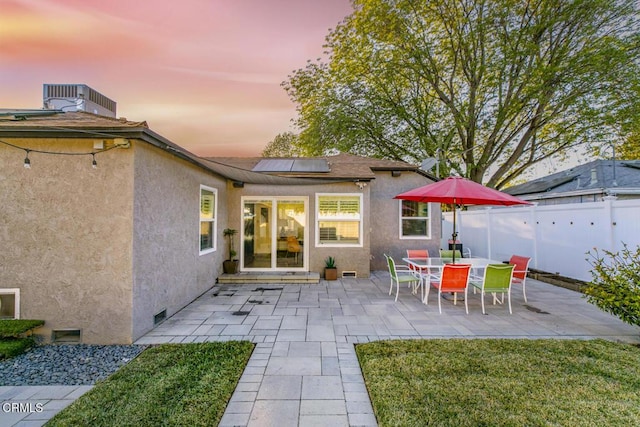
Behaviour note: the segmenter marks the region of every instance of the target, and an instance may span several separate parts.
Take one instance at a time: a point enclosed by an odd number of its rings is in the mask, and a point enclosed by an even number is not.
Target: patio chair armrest
[[[478,278],[474,280],[472,278],[469,282],[469,286],[470,285],[478,289],[482,289],[483,285],[483,283],[482,278]]]

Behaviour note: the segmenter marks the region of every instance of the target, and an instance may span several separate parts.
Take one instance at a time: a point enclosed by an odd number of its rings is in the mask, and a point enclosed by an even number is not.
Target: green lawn
[[[443,339],[432,340],[385,341],[357,345],[356,350],[377,418],[380,426],[548,426],[623,426],[640,425],[640,348],[626,344],[619,344],[606,341],[552,340]]]
[[[46,426],[153,426],[170,425],[193,426],[217,426],[226,406],[249,359],[254,347],[253,343],[234,341],[230,342],[187,344],[166,344],[148,349],[107,379],[98,383],[95,387],[53,418]]]

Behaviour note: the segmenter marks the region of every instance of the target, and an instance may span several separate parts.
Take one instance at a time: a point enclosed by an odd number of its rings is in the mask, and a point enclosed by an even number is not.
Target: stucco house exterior
[[[408,248],[427,248],[434,251],[439,247],[441,222],[439,206],[396,201],[394,195],[430,182],[430,176],[410,164],[345,155],[303,159],[199,158],[151,130],[147,124],[86,113],[55,110],[0,110],[0,317],[37,318],[47,322],[40,331],[46,339],[71,336],[84,343],[131,343],[213,286],[222,272],[222,263],[228,256],[223,230],[230,227],[239,230],[236,244],[241,272],[322,272],[326,256],[335,256],[340,271],[354,272],[359,277],[367,277],[372,269],[385,269],[382,253],[401,257]]]
[[[298,181],[292,186],[282,185],[274,186],[257,182],[232,185],[229,189],[228,208],[229,226],[240,231],[240,266],[242,271],[287,270],[294,271],[322,271],[328,255],[336,258],[339,275],[348,272],[359,277],[368,277],[370,270],[387,270],[383,253],[399,258],[406,255],[406,249],[425,248],[436,254],[439,247],[441,222],[439,205],[393,200],[394,196],[402,192],[431,182],[432,177],[415,166],[401,162],[341,154],[333,156],[300,159],[248,158],[210,158],[209,161],[274,176],[301,180],[310,179],[317,183],[310,185]],[[293,237],[298,240],[301,251],[297,258],[287,251],[287,241]]]

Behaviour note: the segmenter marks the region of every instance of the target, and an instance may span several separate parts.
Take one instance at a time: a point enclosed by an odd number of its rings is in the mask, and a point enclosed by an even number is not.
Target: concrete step
[[[236,274],[223,274],[218,277],[218,283],[223,284],[254,284],[261,283],[294,284],[318,284],[320,280],[320,274],[317,272],[243,272]]]

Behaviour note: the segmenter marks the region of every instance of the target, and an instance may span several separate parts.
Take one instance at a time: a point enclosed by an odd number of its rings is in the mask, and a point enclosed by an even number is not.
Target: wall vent
[[[355,271],[343,271],[342,274],[342,278],[357,278],[357,272]]]
[[[52,343],[62,344],[77,343],[81,343],[81,329],[66,328],[68,329],[61,329],[53,330],[51,339]]]
[[[160,323],[166,319],[166,309],[165,309],[160,312],[154,315],[154,325],[156,325]]]

